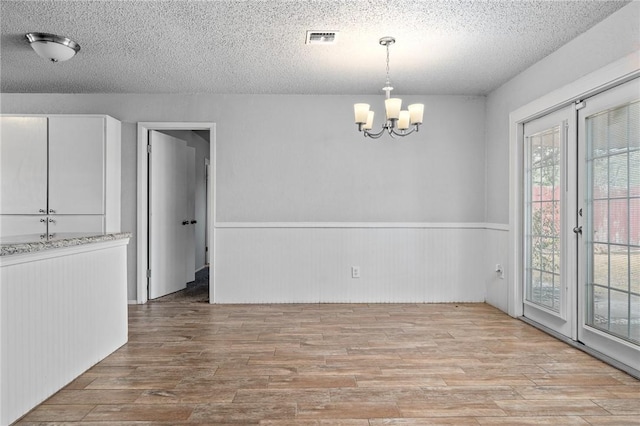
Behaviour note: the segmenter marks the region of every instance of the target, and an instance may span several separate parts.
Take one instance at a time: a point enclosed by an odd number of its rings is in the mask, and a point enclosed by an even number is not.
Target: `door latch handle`
[[[582,226],[577,226],[573,228],[573,232],[576,234],[582,234]]]

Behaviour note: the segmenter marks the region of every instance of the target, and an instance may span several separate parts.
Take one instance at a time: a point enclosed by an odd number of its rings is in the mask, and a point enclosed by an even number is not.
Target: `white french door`
[[[575,117],[573,105],[526,123],[524,127],[524,210],[525,214],[524,227],[524,316],[529,318],[567,337],[573,338],[575,334],[575,306],[574,263],[570,258],[575,255],[575,237],[572,231],[575,221],[575,190],[570,189],[575,186],[575,156],[571,156],[571,152],[575,153]]]
[[[579,342],[640,372],[640,79],[636,79],[524,124],[524,181],[523,308],[524,316],[573,340]]]
[[[635,79],[584,101],[584,107],[578,111],[579,135],[579,158],[583,159],[580,164],[579,181],[579,207],[584,212],[578,224],[582,227],[579,262],[579,318],[578,338],[582,343],[635,369],[640,371],[640,79]]]

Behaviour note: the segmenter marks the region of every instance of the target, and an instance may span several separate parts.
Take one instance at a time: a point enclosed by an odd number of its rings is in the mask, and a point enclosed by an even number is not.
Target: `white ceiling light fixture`
[[[398,98],[391,98],[391,93],[392,89],[389,74],[389,46],[395,43],[395,38],[386,36],[380,39],[379,43],[386,48],[386,83],[382,90],[386,92],[385,105],[386,119],[380,131],[376,133],[369,131],[373,128],[374,111],[370,110],[370,104],[358,103],[354,104],[355,123],[358,125],[358,131],[363,132],[364,136],[376,139],[380,137],[386,132],[392,137],[397,136],[403,137],[415,132],[419,131],[419,127],[423,120],[424,104],[413,104],[408,106],[408,110],[401,110],[402,99]]]
[[[68,38],[52,34],[35,32],[33,33],[27,33],[25,36],[36,53],[41,57],[54,62],[58,62],[65,61],[72,58],[80,49],[80,45]]]

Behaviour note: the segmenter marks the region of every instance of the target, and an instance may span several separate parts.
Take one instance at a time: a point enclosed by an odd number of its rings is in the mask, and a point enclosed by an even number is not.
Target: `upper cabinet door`
[[[47,117],[0,117],[0,214],[35,214],[44,213],[47,208]]]
[[[103,117],[81,117],[75,116],[64,117],[57,116],[49,118],[49,213],[56,214],[104,214],[105,184],[105,122]]]

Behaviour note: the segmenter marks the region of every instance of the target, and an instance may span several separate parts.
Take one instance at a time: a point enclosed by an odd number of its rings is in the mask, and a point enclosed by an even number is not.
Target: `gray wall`
[[[250,222],[483,222],[485,209],[484,97],[448,96],[402,97],[406,103],[425,102],[425,124],[418,134],[402,139],[365,140],[357,131],[353,119],[353,103],[360,101],[369,102],[380,117],[384,96],[215,95],[52,94],[2,94],[1,113],[108,114],[122,121],[122,229],[136,232],[136,123],[140,121],[204,121],[217,123],[216,196],[218,221]],[[129,247],[129,299],[136,299],[135,237]]]
[[[486,222],[507,224],[509,219],[509,113],[532,101],[635,51],[640,48],[640,2],[632,2],[589,30],[521,73],[487,96],[486,109],[486,147],[487,169]]]

